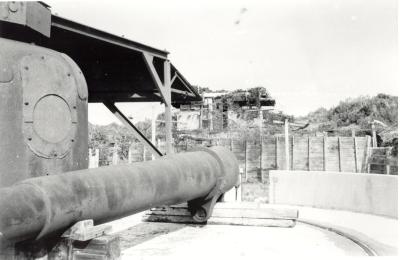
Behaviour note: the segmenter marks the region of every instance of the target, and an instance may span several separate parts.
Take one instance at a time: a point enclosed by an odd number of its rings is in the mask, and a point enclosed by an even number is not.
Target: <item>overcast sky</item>
[[[45,1],[52,6],[52,11],[64,17],[143,43],[162,49],[166,49],[171,53],[169,57],[191,84],[209,88],[215,90],[223,89],[230,90],[260,86],[264,86],[277,101],[277,107],[287,113],[297,115],[304,115],[320,107],[330,108],[346,98],[380,93],[397,94],[398,55],[397,16],[397,0],[265,0],[261,1],[237,0],[222,1],[212,0],[191,1],[187,0],[105,1]],[[151,114],[151,105],[122,106],[125,111],[140,119]],[[97,106],[90,108],[90,122],[105,124],[112,118]]]

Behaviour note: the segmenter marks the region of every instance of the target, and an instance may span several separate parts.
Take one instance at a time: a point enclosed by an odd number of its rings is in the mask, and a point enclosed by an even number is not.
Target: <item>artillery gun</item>
[[[35,259],[45,257],[49,259],[79,259],[71,252],[75,240],[86,242],[104,235],[100,228],[89,237],[76,238],[76,228],[92,223],[96,225],[157,206],[187,202],[194,221],[203,223],[207,221],[218,198],[238,182],[238,164],[233,154],[221,147],[203,149],[175,155],[171,153],[171,107],[201,100],[198,93],[169,61],[166,52],[53,15],[49,7],[42,2],[0,2],[0,217],[0,227],[1,259]],[[133,164],[88,169],[88,102],[101,102],[136,134],[157,159],[153,161]],[[167,134],[167,155],[162,154],[124,115],[116,106],[115,102],[155,102],[163,102],[165,107]],[[104,243],[108,249],[119,242],[113,238]],[[118,253],[106,255],[107,259],[118,258]]]

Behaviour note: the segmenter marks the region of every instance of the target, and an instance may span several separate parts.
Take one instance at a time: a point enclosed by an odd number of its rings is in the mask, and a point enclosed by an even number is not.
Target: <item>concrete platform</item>
[[[383,255],[397,255],[398,223],[396,219],[344,211],[330,210],[290,206],[299,210],[299,217],[296,226],[292,228],[264,227],[255,226],[211,225],[201,226],[186,224],[162,223],[142,223],[141,219],[144,213],[140,213],[117,221],[109,222],[113,227],[115,233],[120,233],[122,241],[122,259],[152,259],[157,258],[192,259],[226,257],[240,258],[261,257],[294,257],[311,256],[315,257]],[[256,204],[261,207],[289,208],[284,205],[276,205]],[[234,207],[248,207],[249,203],[233,203]],[[250,203],[253,208],[254,203]]]

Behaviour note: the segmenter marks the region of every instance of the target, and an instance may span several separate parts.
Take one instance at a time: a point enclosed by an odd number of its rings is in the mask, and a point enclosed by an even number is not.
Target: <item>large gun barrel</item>
[[[103,167],[92,169],[74,171],[61,174],[27,179],[8,187],[0,189],[0,234],[5,239],[11,241],[19,241],[27,239],[39,238],[62,231],[78,221],[86,219],[93,219],[98,224],[148,209],[155,206],[176,204],[188,201],[190,205],[198,205],[197,212],[192,213],[200,220],[205,220],[210,213],[202,205],[210,205],[209,201],[215,202],[217,197],[237,184],[239,173],[238,164],[234,155],[227,149],[220,147],[213,148],[166,156],[158,160],[124,165]]]

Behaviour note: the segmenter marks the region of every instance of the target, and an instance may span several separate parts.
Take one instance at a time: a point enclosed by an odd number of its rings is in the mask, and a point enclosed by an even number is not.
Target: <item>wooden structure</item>
[[[207,223],[215,224],[234,225],[258,226],[279,227],[294,227],[299,214],[297,209],[283,208],[277,208],[268,204],[246,203],[217,203],[215,206],[211,216]],[[150,209],[143,217],[143,220],[149,222],[162,222],[187,223],[199,224],[193,220],[186,204],[178,204],[180,205],[158,207]]]
[[[247,141],[242,141],[234,139],[220,139],[188,140],[177,147],[177,152],[189,150],[198,145],[212,146],[216,145],[225,147],[231,150],[236,156],[243,171],[242,181],[259,181],[263,182],[267,180],[267,175],[270,170],[283,170],[287,169],[292,170],[321,171],[356,172],[367,172],[368,150],[371,146],[371,140],[370,136],[362,137],[304,137],[290,136],[289,142],[286,142],[284,136],[264,136],[261,143],[259,140]],[[143,161],[143,148],[135,147],[141,151],[132,151],[131,153],[136,155],[134,160]],[[286,143],[290,144],[287,154]]]
[[[391,156],[391,148],[389,147],[370,147],[367,152],[367,172],[369,173],[392,174],[397,174],[398,172],[398,163],[397,158]]]

